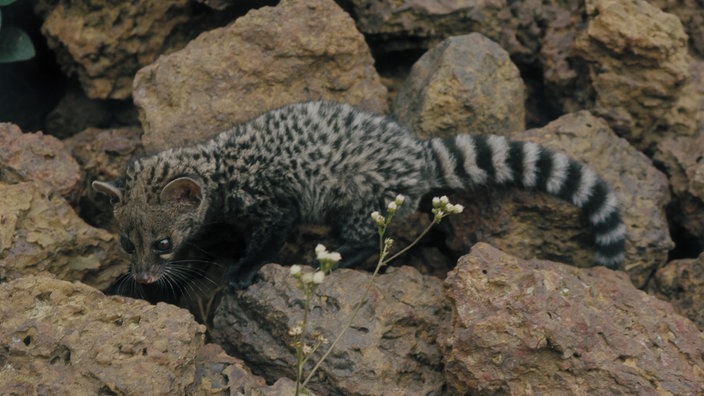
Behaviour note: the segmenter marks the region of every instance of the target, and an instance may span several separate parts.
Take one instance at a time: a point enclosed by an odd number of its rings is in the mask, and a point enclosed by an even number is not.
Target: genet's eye
[[[133,254],[135,252],[135,248],[134,244],[125,236],[123,234],[120,238],[120,243],[122,248],[125,252],[129,254]]]
[[[171,252],[172,250],[172,246],[171,239],[167,237],[154,242],[153,249],[155,253],[160,254],[166,254]]]

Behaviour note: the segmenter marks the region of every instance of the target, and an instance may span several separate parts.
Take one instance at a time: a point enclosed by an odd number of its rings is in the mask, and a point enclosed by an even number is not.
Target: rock
[[[325,99],[351,103],[373,111],[382,112],[386,110],[386,92],[373,66],[374,62],[362,35],[355,28],[354,21],[331,0],[287,0],[274,7],[266,7],[252,11],[228,26],[204,33],[182,50],[162,57],[154,63],[140,70],[135,77],[134,98],[145,130],[143,142],[148,152],[156,151],[209,137],[229,128],[235,123],[248,120],[265,111],[288,103],[313,99]]]
[[[406,0],[402,1],[388,0],[348,0],[349,7],[357,22],[357,26],[374,47],[386,52],[430,48],[448,37],[474,32],[478,32],[497,42],[512,55],[519,57],[533,57],[540,47],[540,37],[543,27],[550,22],[551,14],[542,12],[545,7],[541,1],[530,0],[520,1],[494,1],[450,2]]]
[[[702,152],[704,145],[704,127],[696,137],[675,137],[663,139],[660,143],[654,158],[664,169],[669,176],[670,186],[674,196],[672,204],[669,211],[671,220],[678,229],[682,229],[685,234],[700,251],[704,246],[704,159]]]
[[[440,279],[421,275],[412,267],[401,267],[379,276],[372,285],[367,301],[350,329],[342,338],[309,385],[311,389],[322,394],[437,394],[442,390],[441,357],[434,341],[438,324],[447,318]],[[227,294],[217,309],[213,322],[212,338],[224,347],[227,352],[241,356],[270,382],[285,376],[294,378],[295,357],[288,330],[302,320],[305,296],[296,286],[296,282],[287,268],[271,264],[263,267],[259,274],[261,280],[236,295]],[[371,275],[365,272],[341,269],[328,276],[312,298],[312,308],[308,318],[309,331],[317,331],[332,342],[348,320]]]
[[[36,133],[23,133],[17,126],[7,123],[0,123],[0,173],[0,182],[13,183],[36,180],[48,183],[63,196],[71,201],[77,199],[80,188],[81,176],[78,164],[65,148],[63,143],[54,137],[45,135],[40,132]]]
[[[117,237],[104,230],[91,227],[78,217],[68,203],[46,184],[39,182],[24,182],[11,185],[0,183],[0,279],[7,280],[40,273],[46,271],[63,280],[79,280],[98,288],[105,289],[122,272],[127,268],[127,257],[119,252],[119,245]]]
[[[687,317],[697,324],[704,331],[704,312],[701,308],[704,304],[704,252],[696,259],[687,259],[673,260],[657,270],[648,284],[648,292],[672,304],[677,312]]]
[[[194,358],[204,343],[205,327],[193,321],[188,311],[166,304],[151,305],[143,301],[117,297],[106,297],[98,291],[85,285],[38,277],[26,277],[0,285],[0,294],[3,300],[13,300],[13,305],[4,304],[0,310],[3,321],[2,341],[7,347],[3,365],[11,368],[15,375],[3,376],[5,384],[0,387],[6,389],[18,386],[28,390],[30,394],[41,393],[41,389],[49,389],[51,393],[71,393],[77,389],[94,394],[108,391],[120,394],[175,394],[194,381],[195,371]]]
[[[614,131],[627,139],[640,150],[652,151],[657,142],[667,135],[691,136],[696,128],[696,100],[689,79],[689,61],[687,49],[687,37],[679,20],[673,15],[662,12],[644,0],[586,0],[587,27],[576,36],[574,50],[578,57],[587,62],[592,95],[594,102],[586,105],[597,115],[605,118]]]
[[[41,1],[34,7],[45,19],[41,30],[50,48],[55,52],[57,60],[67,74],[77,76],[88,97],[104,99],[125,99],[130,97],[134,74],[139,68],[152,62],[161,54],[182,47],[186,41],[177,38],[179,31],[189,20],[193,11],[189,0],[112,2],[103,0],[79,1],[60,0],[56,1]]]
[[[453,136],[462,133],[486,134],[525,129],[524,88],[519,71],[505,51],[495,43],[478,33],[467,35],[448,38],[424,54],[414,65],[405,83],[401,87],[393,102],[392,111],[397,118],[410,127],[420,138]]]
[[[673,226],[674,232],[683,233],[681,245],[694,245],[685,247],[700,253],[704,248],[704,158],[702,154],[704,150],[704,117],[700,117],[698,130],[694,136],[669,136],[662,139],[658,145],[654,155],[654,160],[668,175],[673,196],[673,200],[669,208],[669,219]],[[698,108],[700,114],[704,114],[704,61],[696,60],[691,63],[692,81],[699,98]]]
[[[482,243],[476,245],[468,256],[463,257],[445,281],[446,293],[452,304],[452,320],[444,322],[438,341],[444,350],[446,379],[449,393],[487,395],[522,394],[660,394],[693,395],[704,393],[704,336],[691,321],[675,313],[672,306],[634,288],[624,274],[603,268],[581,269],[545,261],[523,261]]]
[[[682,23],[689,37],[689,48],[699,56],[704,56],[704,7],[696,0],[651,0],[652,4],[666,12],[674,15],[678,17]]]
[[[195,380],[193,384],[188,386],[185,393],[189,395],[198,394],[208,395],[221,394],[239,395],[256,394],[261,391],[266,395],[276,395],[275,391],[269,389],[276,389],[275,386],[267,387],[263,378],[253,375],[248,367],[240,360],[227,355],[218,344],[205,344],[198,352],[195,358]]]
[[[66,146],[78,161],[84,174],[80,204],[80,208],[82,217],[89,220],[91,224],[115,231],[113,222],[112,207],[106,195],[97,193],[89,186],[94,180],[112,181],[121,176],[129,162],[135,158],[144,155],[144,151],[140,139],[142,131],[140,127],[125,127],[121,128],[104,129],[88,128],[64,141]]]

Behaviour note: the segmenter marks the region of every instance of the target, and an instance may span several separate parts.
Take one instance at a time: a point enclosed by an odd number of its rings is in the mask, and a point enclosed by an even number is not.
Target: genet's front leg
[[[246,288],[253,283],[256,274],[263,265],[277,260],[279,251],[289,236],[296,222],[296,217],[290,214],[291,212],[278,207],[260,207],[259,213],[256,217],[256,226],[249,237],[244,256],[228,268],[225,274],[228,285],[233,290]]]

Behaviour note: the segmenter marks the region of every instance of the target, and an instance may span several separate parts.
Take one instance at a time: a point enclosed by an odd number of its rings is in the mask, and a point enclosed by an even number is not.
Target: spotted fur
[[[238,125],[201,144],[167,151],[134,162],[116,184],[94,182],[95,189],[112,195],[116,219],[135,256],[133,270],[135,277],[147,283],[159,278],[164,266],[176,257],[184,244],[200,232],[205,224],[224,222],[241,226],[251,235],[244,258],[228,272],[229,283],[236,288],[248,285],[261,264],[272,257],[297,223],[326,223],[332,225],[344,244],[340,249],[348,265],[353,265],[373,250],[375,230],[368,217],[371,210],[382,208],[399,193],[407,197],[406,212],[416,208],[422,196],[437,188],[461,190],[484,184],[511,185],[544,191],[570,202],[581,209],[595,230],[596,264],[618,269],[623,260],[626,231],[619,214],[618,202],[608,186],[592,171],[561,153],[554,153],[536,144],[512,141],[500,136],[477,136],[461,135],[446,139],[417,140],[406,129],[390,119],[361,111],[347,105],[324,102],[309,102],[287,106],[264,114],[249,122]]]

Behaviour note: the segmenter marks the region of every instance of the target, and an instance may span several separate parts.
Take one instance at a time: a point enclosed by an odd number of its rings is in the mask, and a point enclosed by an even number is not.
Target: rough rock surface
[[[673,14],[679,18],[683,25],[689,37],[689,44],[690,50],[694,51],[700,57],[704,57],[704,8],[699,0],[652,0],[649,2],[666,12]]]
[[[91,224],[110,229],[114,227],[112,223],[112,208],[109,202],[109,198],[102,194],[96,193],[89,185],[95,180],[112,181],[118,178],[131,160],[145,154],[140,140],[141,128],[135,127],[125,127],[123,128],[104,129],[90,128],[86,129],[64,141],[67,148],[78,161],[84,174],[80,207],[82,217],[90,220]]]
[[[62,196],[70,200],[77,199],[80,189],[81,175],[78,163],[65,148],[63,143],[55,137],[45,135],[40,132],[36,133],[23,133],[17,126],[7,123],[0,123],[0,181],[7,183],[13,183],[33,180],[46,182],[59,192]]]
[[[117,297],[106,297],[100,292],[85,285],[38,277],[27,277],[0,285],[0,293],[4,301],[12,300],[13,304],[4,304],[0,309],[2,319],[2,344],[6,346],[3,365],[7,375],[0,376],[6,382],[0,388],[23,390],[28,394],[42,393],[43,388],[56,395],[78,389],[94,394],[107,391],[125,394],[151,394],[184,388],[195,379],[194,357],[204,342],[205,328],[195,322],[187,311],[167,304],[151,305],[143,301]],[[144,375],[133,375],[139,371]]]
[[[0,280],[14,279],[25,275],[49,272],[64,280],[80,280],[97,288],[105,289],[127,266],[126,257],[119,253],[118,238],[104,230],[91,227],[78,217],[69,204],[51,188],[47,184],[40,182],[23,182],[11,185],[0,183]]]
[[[704,393],[704,336],[691,321],[675,313],[672,306],[634,288],[623,274],[603,268],[581,269],[545,261],[524,261],[505,254],[486,244],[478,244],[463,258],[445,281],[448,296],[452,304],[452,320],[445,323],[438,340],[445,352],[445,373],[449,392],[456,394],[496,395],[511,394],[659,394],[692,395]]]
[[[641,150],[651,150],[664,135],[692,135],[696,125],[696,100],[689,80],[689,61],[687,49],[687,37],[679,20],[673,15],[662,12],[644,0],[586,0],[587,27],[576,36],[574,47],[576,55],[587,62],[594,104],[587,104],[598,115],[605,118],[614,131],[623,136]]]
[[[369,39],[373,47],[388,51],[407,49],[425,49],[450,36],[478,32],[500,44],[521,67],[524,77],[541,73],[538,84],[531,82],[532,96],[538,103],[531,103],[531,116],[540,121],[552,105],[560,113],[589,109],[606,119],[614,130],[642,149],[652,150],[652,146],[665,134],[691,135],[696,117],[693,93],[688,78],[687,36],[677,17],[661,11],[644,0],[625,0],[548,1],[528,0],[515,1],[433,2],[413,0],[349,0],[348,7],[356,17],[358,27]],[[702,10],[681,12],[696,19]]]
[[[669,209],[669,220],[677,231],[682,231],[698,251],[704,250],[704,155],[704,116],[698,118],[699,126],[694,136],[674,136],[664,138],[659,144],[653,158],[664,170],[668,174],[670,185],[673,195],[673,201]],[[699,98],[698,107],[699,114],[704,115],[704,61],[700,60],[692,60],[690,67],[692,82]]]
[[[480,134],[508,132],[525,129],[524,88],[518,68],[512,63],[508,53],[497,44],[477,33],[446,39],[424,54],[414,65],[406,81],[399,90],[392,105],[392,112],[422,138],[456,135],[462,133]]]
[[[366,302],[352,326],[322,366],[318,378],[325,378],[324,382],[311,382],[310,388],[323,394],[428,394],[440,392],[442,388],[441,359],[435,340],[438,324],[448,318],[440,279],[421,275],[410,266],[392,270],[375,280]],[[263,267],[259,274],[261,280],[238,294],[225,296],[217,310],[214,320],[213,338],[229,352],[245,358],[253,369],[272,382],[283,376],[293,377],[294,353],[288,342],[292,340],[287,331],[303,318],[304,293],[298,290],[288,268],[271,264]],[[371,275],[365,272],[340,269],[327,276],[313,298],[308,331],[318,331],[330,341],[342,330]]]
[[[0,349],[0,394],[75,394],[79,390],[84,394],[218,394],[229,389],[233,393],[257,390],[265,385],[262,379],[253,376],[240,361],[226,355],[218,345],[204,345],[205,327],[195,322],[188,311],[166,304],[151,305],[143,301],[120,297],[107,297],[97,290],[80,283],[72,283],[44,277],[29,276],[0,284],[0,300],[13,303],[0,305],[0,341],[4,348]]]
[[[60,0],[48,2],[41,1],[36,7],[45,19],[42,30],[49,46],[56,54],[58,62],[67,74],[77,76],[88,96],[92,98],[126,99],[130,96],[134,74],[139,68],[152,62],[161,54],[183,45],[179,40],[169,40],[173,32],[188,21],[192,4],[187,0],[114,2],[102,0],[84,0],[80,1]]]
[[[287,0],[274,7],[266,7],[252,11],[225,28],[215,29],[201,35],[182,50],[167,56],[140,70],[135,78],[134,97],[145,130],[143,142],[147,151],[155,151],[212,136],[229,128],[235,123],[247,120],[265,111],[288,103],[312,99],[329,99],[355,104],[381,113],[387,109],[386,92],[373,65],[373,61],[363,37],[355,28],[354,21],[331,0]]]
[[[655,156],[655,160],[662,165],[669,176],[670,186],[674,196],[672,205],[670,209],[670,221],[682,228],[699,248],[704,248],[704,127],[696,137],[677,137],[664,139],[658,146],[658,150]]]
[[[704,252],[696,259],[684,259],[671,261],[657,271],[648,284],[648,291],[660,298],[673,304],[678,313],[689,318],[694,322],[704,331],[704,297]]]
[[[497,42],[512,55],[531,57],[537,53],[540,43],[541,26],[549,22],[549,15],[543,15],[543,1],[530,0],[524,1],[486,0],[469,2],[463,1],[380,0],[344,0],[355,17],[358,27],[369,39],[373,46],[388,51],[395,51],[411,49],[427,49],[448,37],[475,32],[479,32]]]

